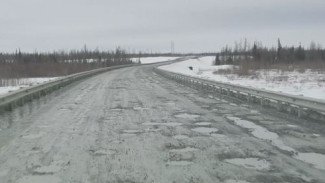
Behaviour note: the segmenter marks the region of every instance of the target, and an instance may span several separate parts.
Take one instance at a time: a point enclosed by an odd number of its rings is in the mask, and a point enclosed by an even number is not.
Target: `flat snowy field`
[[[20,89],[45,83],[46,82],[52,81],[56,79],[58,79],[58,77],[53,77],[49,78],[26,78],[16,79],[0,80],[1,83],[6,83],[6,86],[0,86],[0,96]]]
[[[140,57],[141,64],[157,63],[159,62],[168,61],[174,60],[180,57],[142,57],[141,59]],[[131,58],[133,62],[138,62],[139,60],[139,58]]]
[[[321,71],[307,70],[303,72],[296,71],[288,72],[290,71],[268,70],[260,70],[256,71],[254,75],[248,76],[240,76],[236,74],[222,74],[222,70],[232,70],[236,66],[229,65],[213,66],[213,61],[215,57],[202,57],[198,59],[192,59],[168,65],[163,66],[159,67],[164,70],[175,72],[206,79],[214,80],[216,81],[251,87],[290,94],[303,96],[320,99],[325,99],[325,71]],[[193,70],[188,69],[192,65]]]

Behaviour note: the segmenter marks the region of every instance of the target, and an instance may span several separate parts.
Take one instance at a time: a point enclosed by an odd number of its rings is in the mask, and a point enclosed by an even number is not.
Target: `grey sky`
[[[109,49],[119,46],[132,50],[170,51],[170,41],[175,41],[176,51],[185,52],[217,51],[226,44],[233,45],[234,41],[246,38],[251,42],[258,40],[269,46],[276,45],[276,41],[279,36],[284,45],[298,45],[300,42],[308,47],[311,40],[316,41],[325,46],[325,0],[319,0],[198,0],[0,0],[0,51],[11,52],[18,48],[24,51],[49,51],[63,49],[80,49],[85,43],[90,48]]]

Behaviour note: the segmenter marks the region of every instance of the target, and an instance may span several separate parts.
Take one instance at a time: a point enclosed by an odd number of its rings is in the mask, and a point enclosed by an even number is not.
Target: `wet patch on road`
[[[137,111],[141,111],[150,110],[150,108],[142,107],[138,106],[134,106],[136,107],[133,107],[133,110]]]
[[[181,153],[192,152],[197,151],[200,149],[189,147],[185,147],[187,148],[177,149],[173,149],[169,150],[169,152],[176,153]]]
[[[278,134],[273,132],[268,131],[267,129],[252,122],[235,117],[227,116],[226,118],[231,121],[235,123],[237,125],[243,128],[249,129],[251,134],[257,138],[270,141],[272,144],[273,145],[282,150],[287,151],[291,153],[294,153],[295,151],[296,150],[286,145],[285,144],[281,139],[280,141]]]
[[[264,159],[254,158],[236,158],[234,159],[226,159],[223,161],[234,165],[235,165],[243,167],[248,169],[263,170],[269,170],[271,165],[269,162]]]
[[[122,130],[122,133],[127,134],[138,134],[142,133],[142,130]]]
[[[170,122],[164,123],[159,123],[149,122],[147,123],[142,123],[142,125],[149,126],[172,126],[170,127],[176,126],[180,126],[183,124],[181,123]]]
[[[60,183],[62,182],[61,179],[55,176],[51,175],[47,175],[43,176],[25,176],[19,179],[18,179],[17,183]]]
[[[173,138],[178,140],[182,140],[187,139],[190,137],[186,135],[176,135],[171,138]]]
[[[116,154],[116,151],[115,150],[107,149],[102,149],[98,150],[88,150],[95,156],[108,156]]]
[[[240,180],[228,179],[229,180],[225,180],[224,183],[251,183],[244,180]]]
[[[205,126],[203,127],[209,126],[207,127],[211,126],[211,123],[209,122],[200,122],[193,124],[196,126]]]
[[[193,162],[187,161],[169,161],[165,164],[168,166],[188,166],[193,164]]]
[[[217,133],[219,130],[217,128],[207,127],[199,127],[191,129],[192,131],[207,135],[212,135],[210,134]]]
[[[244,128],[249,129],[250,129],[252,135],[260,139],[264,140],[268,140],[274,146],[282,150],[287,151],[291,153],[292,158],[311,164],[316,168],[318,169],[325,170],[325,154],[322,154],[313,152],[303,153],[305,152],[300,152],[285,144],[279,137],[277,133],[271,132],[267,130],[267,129],[252,122],[240,119],[241,118],[228,116],[226,118],[231,121],[232,121],[237,125]]]
[[[295,157],[295,158],[305,162],[311,164],[316,168],[318,169],[325,170],[325,156],[324,154],[314,153],[298,153]]]
[[[181,113],[179,114],[173,115],[177,118],[179,118],[191,120],[195,120],[201,116],[197,114],[185,113]]]
[[[37,168],[33,170],[33,174],[40,175],[53,174],[60,171],[61,169],[61,167],[56,165],[50,165],[48,166],[42,166]]]
[[[22,136],[23,140],[24,139],[30,140],[39,138],[43,136],[44,135],[46,134],[44,132],[40,132],[36,134],[31,134]]]

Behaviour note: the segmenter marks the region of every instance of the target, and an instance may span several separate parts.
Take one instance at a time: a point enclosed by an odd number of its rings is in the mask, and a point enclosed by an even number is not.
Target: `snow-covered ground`
[[[159,67],[164,70],[165,70],[184,74],[197,77],[214,80],[216,81],[234,84],[238,85],[247,86],[290,94],[303,96],[325,100],[325,71],[321,71],[307,70],[303,72],[299,71],[290,71],[268,70],[260,70],[256,71],[253,75],[247,76],[240,76],[236,74],[226,72],[226,73],[221,70],[232,70],[236,67],[229,65],[213,66],[212,64],[215,57],[202,57],[198,59],[192,59],[181,62]],[[193,70],[188,69],[192,65]]]
[[[140,58],[141,64],[143,64],[156,63],[165,61],[169,61],[174,60],[180,57],[142,57]],[[131,57],[132,61],[137,63],[139,60],[139,58],[132,58]]]
[[[0,96],[8,93],[11,92],[24,88],[37,85],[40,84],[58,79],[58,77],[53,77],[49,78],[24,78],[16,79],[0,80]]]

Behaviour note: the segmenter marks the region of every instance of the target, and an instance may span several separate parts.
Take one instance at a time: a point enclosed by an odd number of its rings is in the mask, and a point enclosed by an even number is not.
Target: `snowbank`
[[[5,85],[4,86],[0,86],[0,96],[20,89],[41,84],[58,79],[60,77],[54,77],[50,78],[26,78],[14,79],[0,80],[1,84],[1,85]]]
[[[174,60],[180,57],[142,57],[141,59],[140,57],[141,64],[157,63],[159,62],[168,61]],[[130,59],[134,62],[138,62],[139,60],[139,58],[132,58]]]
[[[209,79],[221,82],[229,83],[237,85],[254,87],[256,88],[296,95],[304,96],[308,97],[321,99],[325,100],[325,71],[319,71],[307,70],[304,72],[295,71],[289,72],[290,71],[268,70],[262,70],[256,71],[254,75],[248,76],[243,77],[236,74],[219,74],[214,71],[232,69],[235,67],[228,65],[216,66],[212,66],[212,62],[215,57],[205,57],[198,59],[193,59],[181,62],[160,67],[161,69],[169,71],[175,72],[206,79]],[[189,66],[193,66],[193,70],[189,70]]]

